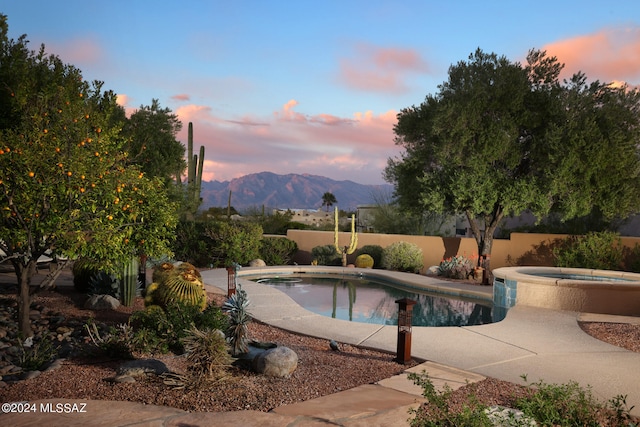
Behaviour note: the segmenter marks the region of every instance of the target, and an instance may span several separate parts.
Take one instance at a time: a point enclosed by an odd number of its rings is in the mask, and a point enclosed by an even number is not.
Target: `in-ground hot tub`
[[[572,311],[607,314],[640,316],[640,274],[620,271],[598,270],[574,268],[539,267],[502,267],[492,271],[494,278],[494,307],[500,307],[505,310],[517,304],[522,305]]]

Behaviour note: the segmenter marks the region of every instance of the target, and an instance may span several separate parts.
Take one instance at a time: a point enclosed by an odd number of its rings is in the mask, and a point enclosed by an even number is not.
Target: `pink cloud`
[[[45,42],[45,48],[46,52],[59,56],[65,63],[69,63],[81,69],[88,68],[97,68],[106,62],[105,52],[100,42],[88,35],[80,39],[74,39],[66,41],[62,43],[50,42]]]
[[[171,99],[177,101],[188,101],[190,100],[190,96],[187,94],[179,94],[172,96]]]
[[[618,29],[604,29],[595,33],[580,36],[555,42],[542,47],[551,56],[556,56],[560,62],[566,65],[562,76],[566,78],[579,71],[584,72],[589,79],[605,81],[625,81],[629,83],[640,83],[640,27],[629,27]]]
[[[353,57],[341,59],[338,80],[346,85],[358,90],[382,92],[395,94],[408,92],[409,88],[406,82],[409,75],[429,72],[429,65],[421,59],[418,53],[410,49],[394,48],[386,48],[364,44],[358,44],[355,49]]]
[[[177,138],[186,143],[186,124],[190,121],[194,123],[194,145],[205,145],[204,179],[228,180],[246,174],[267,171],[281,174],[294,173],[307,173],[328,176],[336,180],[347,179],[363,183],[382,183],[382,171],[389,157],[397,155],[399,151],[394,144],[393,126],[396,121],[396,111],[390,111],[380,114],[370,112],[355,112],[352,117],[338,117],[327,113],[303,114],[294,110],[300,105],[297,100],[290,100],[268,117],[235,117],[227,118],[216,116],[210,108],[194,105],[186,105],[178,109],[176,113],[185,126]]]

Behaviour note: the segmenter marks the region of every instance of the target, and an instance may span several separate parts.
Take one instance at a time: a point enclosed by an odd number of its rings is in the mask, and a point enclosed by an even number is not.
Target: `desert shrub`
[[[423,267],[423,257],[422,250],[415,244],[403,241],[398,241],[384,248],[382,259],[382,264],[385,269],[397,271],[418,273]]]
[[[95,261],[88,258],[80,258],[73,263],[72,270],[74,287],[78,292],[85,293],[89,291],[90,283],[92,276],[96,274],[100,271],[100,265]]]
[[[355,267],[362,268],[373,268],[374,264],[374,260],[373,259],[370,255],[366,254],[361,254],[356,257],[355,263]]]
[[[338,253],[334,245],[323,245],[314,247],[311,252],[313,258],[317,263],[318,265],[333,266],[341,265],[342,263],[341,257]]]
[[[540,381],[529,385],[532,392],[527,396],[516,400],[515,407],[520,410],[526,415],[534,419],[541,425],[566,426],[620,426],[624,425],[631,426],[636,424],[628,422],[631,419],[625,396],[618,395],[604,404],[593,397],[590,387],[582,388],[577,382],[571,381],[565,384],[550,384]],[[599,422],[606,419],[605,423]]]
[[[474,262],[462,255],[457,255],[443,260],[442,260],[438,267],[438,275],[449,278],[460,279],[466,279],[473,271],[475,267]]]
[[[365,245],[356,251],[356,257],[363,254],[367,254],[373,258],[373,268],[382,268],[382,261],[383,247],[378,245]]]
[[[134,346],[136,350],[152,352],[156,351],[164,353],[171,351],[181,354],[184,350],[182,340],[187,334],[189,329],[194,325],[200,329],[218,329],[223,330],[227,329],[227,319],[219,307],[209,304],[203,312],[198,306],[178,301],[171,301],[165,308],[155,305],[147,307],[143,310],[135,312],[131,315],[130,323],[134,329]]]
[[[172,248],[175,258],[181,260],[191,263],[199,267],[207,267],[211,264],[210,253],[210,249],[213,244],[209,237],[205,234],[206,230],[206,226],[204,222],[198,221],[192,221],[182,220],[177,225],[175,233],[176,237]]]
[[[261,242],[260,251],[260,258],[268,265],[288,265],[291,259],[298,249],[297,244],[295,241],[282,237],[263,237]]]
[[[606,231],[602,232],[592,232],[582,236],[571,236],[567,238],[559,245],[553,249],[553,253],[555,260],[555,266],[560,267],[589,268],[594,269],[617,270],[623,268],[624,251],[619,234],[613,232]]]
[[[32,341],[31,345],[26,345],[24,339],[20,336],[17,341],[18,352],[16,354],[16,365],[20,366],[25,371],[42,370],[45,366],[56,358],[58,350],[54,343],[54,339],[49,333],[45,332],[41,337],[37,338],[31,337],[26,339]]]
[[[491,427],[493,425],[485,411],[486,405],[479,403],[477,399],[473,396],[467,402],[463,403],[461,411],[454,411],[450,408],[449,404],[453,391],[446,383],[442,391],[438,391],[427,374],[423,370],[423,373],[408,373],[408,379],[413,381],[417,385],[421,387],[423,391],[423,395],[428,402],[428,406],[421,406],[417,409],[410,409],[409,413],[416,416],[410,420],[411,427],[434,427],[438,426],[451,427],[465,426],[466,427]]]
[[[84,326],[88,336],[95,347],[98,351],[110,357],[120,359],[134,359],[133,353],[135,348],[135,342],[132,329],[128,324],[121,324],[116,327],[110,327],[108,330],[101,333],[96,324],[90,318]]]
[[[213,329],[202,329],[192,326],[182,340],[186,355],[187,360],[189,364],[187,376],[189,385],[194,386],[201,386],[211,381],[219,379],[223,376],[227,368],[231,365],[232,359],[229,353],[229,346],[222,331]]]
[[[260,248],[263,232],[259,224],[228,221],[211,221],[206,224],[205,234],[212,242],[212,246],[209,248],[210,262],[213,267],[222,267],[229,266],[235,263],[242,265],[246,265],[252,260],[260,257]]]

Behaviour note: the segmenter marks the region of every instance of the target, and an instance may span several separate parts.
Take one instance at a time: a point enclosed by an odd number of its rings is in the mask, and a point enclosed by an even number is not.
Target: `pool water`
[[[407,297],[417,302],[413,307],[413,316],[412,325],[417,326],[463,326],[484,324],[499,320],[492,318],[492,306],[490,302],[455,298],[424,292],[394,284],[378,282],[372,279],[355,276],[339,277],[301,275],[281,277],[265,277],[253,280],[282,291],[307,310],[324,316],[357,322],[387,325],[397,325],[398,304],[394,301]]]

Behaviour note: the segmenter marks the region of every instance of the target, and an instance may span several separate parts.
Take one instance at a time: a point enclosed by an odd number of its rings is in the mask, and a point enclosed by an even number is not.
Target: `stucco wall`
[[[551,248],[554,240],[563,239],[567,235],[522,233],[512,233],[510,239],[494,239],[491,260],[491,269],[516,265],[545,266],[552,266]],[[396,235],[390,234],[358,233],[358,248],[367,245],[377,245],[385,247],[397,241],[404,241],[414,243],[423,250],[425,268],[434,265],[438,265],[442,259],[459,254],[469,256],[477,254],[477,246],[474,238]],[[310,264],[312,260],[311,255],[312,247],[333,244],[334,236],[333,232],[327,231],[299,230],[288,230],[287,237],[297,243],[299,250],[293,260],[299,264]],[[623,237],[622,241],[624,245],[632,247],[636,244],[640,244],[640,237]],[[350,241],[350,233],[344,232],[339,234],[339,241],[341,245],[348,245]],[[349,262],[353,262],[355,256],[349,256]]]

